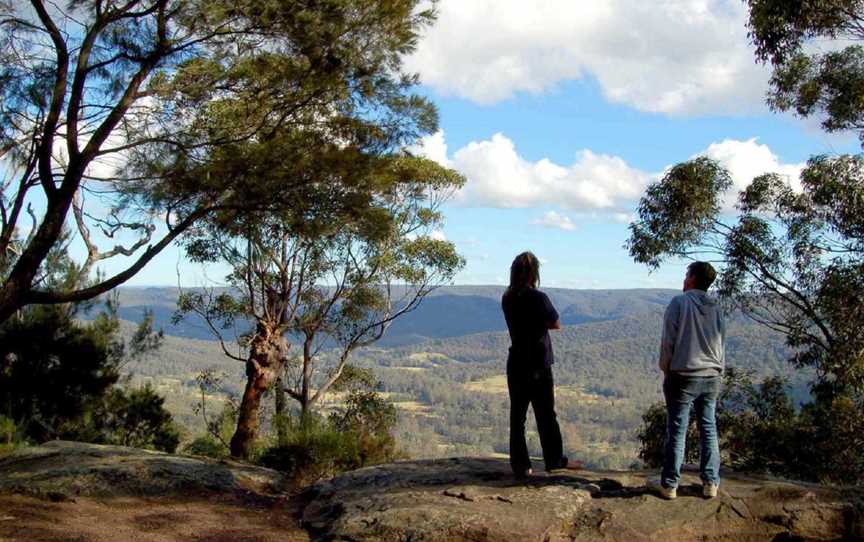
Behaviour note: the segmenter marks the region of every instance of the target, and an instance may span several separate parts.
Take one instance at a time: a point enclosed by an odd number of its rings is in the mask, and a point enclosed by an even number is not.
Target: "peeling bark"
[[[287,359],[288,350],[290,345],[283,335],[281,329],[273,330],[260,325],[252,341],[249,357],[246,366],[247,382],[238,412],[237,428],[230,442],[231,456],[239,458],[248,458],[259,428],[259,411],[262,397],[267,390],[274,385],[282,373]]]

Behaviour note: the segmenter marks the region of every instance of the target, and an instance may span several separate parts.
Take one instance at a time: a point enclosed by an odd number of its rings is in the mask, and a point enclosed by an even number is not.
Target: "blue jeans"
[[[685,448],[691,405],[695,405],[697,421],[700,435],[700,472],[703,483],[719,484],[720,455],[716,422],[716,404],[721,388],[721,376],[696,377],[670,372],[664,380],[663,388],[667,409],[667,429],[663,459],[661,482],[664,487],[673,488],[678,486]]]

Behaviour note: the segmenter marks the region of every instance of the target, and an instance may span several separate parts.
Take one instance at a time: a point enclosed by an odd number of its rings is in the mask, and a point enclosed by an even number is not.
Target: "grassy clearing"
[[[473,381],[463,384],[463,387],[466,391],[493,394],[507,394],[508,392],[506,375],[496,375],[484,379]],[[581,386],[556,386],[555,390],[556,396],[578,401],[584,403],[596,403],[602,401],[607,401],[609,400],[597,394],[587,393]]]
[[[469,382],[462,385],[466,391],[499,394],[504,394],[508,393],[507,382],[506,375],[497,375],[483,379]]]
[[[407,359],[413,363],[421,363],[424,365],[419,368],[428,368],[429,366],[433,366],[450,363],[456,361],[451,358],[441,353],[429,352],[416,352],[409,355]]]

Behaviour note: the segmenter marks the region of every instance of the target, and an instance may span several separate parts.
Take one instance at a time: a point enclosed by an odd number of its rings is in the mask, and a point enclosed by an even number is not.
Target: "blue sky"
[[[741,0],[673,0],[657,3],[634,0],[518,2],[514,0],[441,0],[438,23],[424,34],[416,53],[405,60],[409,68],[419,73],[424,83],[420,90],[440,107],[440,131],[419,144],[416,150],[467,175],[467,185],[445,208],[446,224],[441,232],[467,258],[467,266],[455,281],[460,284],[503,284],[514,254],[532,249],[543,261],[542,277],[544,286],[587,288],[680,287],[683,264],[674,261],[653,273],[631,261],[624,248],[628,221],[645,186],[669,166],[698,154],[710,155],[728,166],[739,189],[755,175],[772,170],[787,175],[793,183],[801,166],[811,154],[860,151],[852,135],[830,136],[820,131],[817,122],[772,113],[763,105],[769,72],[755,63],[746,36],[746,11]],[[137,285],[177,285],[177,269],[185,286],[221,277],[222,269],[203,269],[186,264],[177,248],[166,251],[127,284]],[[119,268],[119,262],[105,267],[109,272]]]

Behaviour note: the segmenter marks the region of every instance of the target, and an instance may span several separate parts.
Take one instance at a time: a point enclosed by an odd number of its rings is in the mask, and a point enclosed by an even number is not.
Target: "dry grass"
[[[496,375],[487,378],[463,384],[463,388],[467,391],[497,394],[504,394],[508,393],[507,382],[506,375]]]
[[[507,394],[508,392],[506,375],[497,375],[487,378],[466,383],[462,386],[466,391],[493,394]],[[585,403],[595,403],[606,399],[598,395],[585,392],[583,388],[579,386],[556,386],[555,390],[556,396]]]
[[[436,365],[454,362],[455,360],[441,353],[429,352],[417,352],[409,355],[408,360],[415,363],[422,363],[425,365],[435,366]]]

